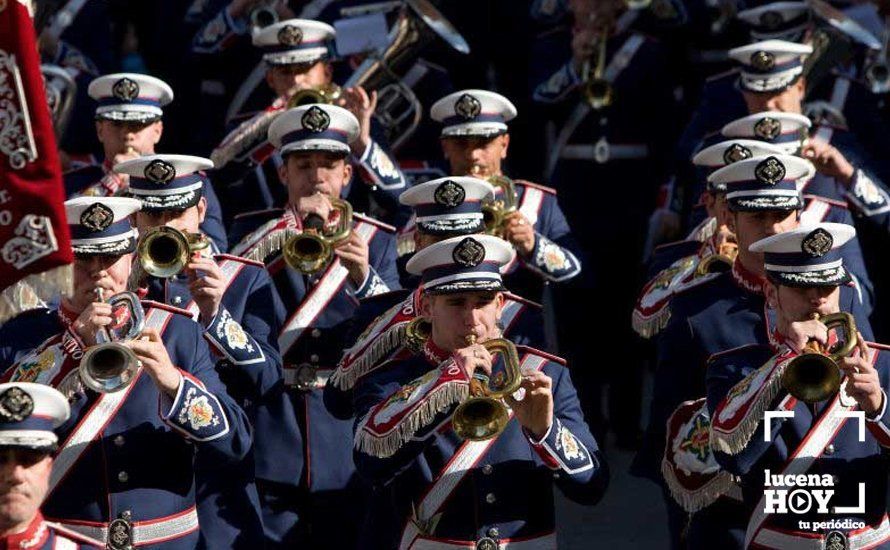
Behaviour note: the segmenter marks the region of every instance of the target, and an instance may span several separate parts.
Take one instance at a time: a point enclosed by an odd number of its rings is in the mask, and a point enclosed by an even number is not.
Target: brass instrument
[[[648,8],[652,4],[652,0],[624,0],[626,7],[631,10],[643,10]]]
[[[885,24],[882,30],[882,49],[878,52],[869,51],[867,56],[869,61],[866,64],[864,77],[872,93],[877,94],[882,94],[890,92],[890,61],[888,61],[888,48],[890,40],[890,29],[888,29],[888,22],[885,18]]]
[[[738,243],[731,241],[726,241],[718,246],[718,250],[702,259],[699,263],[696,269],[696,276],[700,277],[708,274],[728,271],[732,266],[738,253]]]
[[[168,278],[176,275],[182,271],[189,262],[191,256],[194,252],[208,249],[210,245],[209,241],[203,234],[183,232],[169,226],[160,226],[151,229],[140,239],[137,249],[137,255],[144,271],[153,276],[161,278]]]
[[[500,388],[491,388],[487,376],[475,372],[470,384],[470,396],[456,407],[452,417],[452,426],[456,433],[465,440],[477,441],[486,440],[497,436],[504,430],[510,418],[508,409],[503,402],[504,398],[511,395],[519,389],[522,379],[517,351],[513,343],[503,337],[486,341],[482,344],[491,354],[498,353],[503,354],[507,378]],[[475,335],[470,335],[467,339],[468,345],[475,343]]]
[[[249,13],[249,18],[252,28],[257,29],[261,29],[274,24],[279,21],[278,13],[275,7],[279,0],[263,0],[256,5]]]
[[[288,100],[286,106],[287,109],[312,104],[334,104],[340,97],[342,93],[342,88],[333,83],[317,88],[309,88],[300,90],[294,93]]]
[[[609,106],[613,100],[614,91],[612,85],[604,76],[606,64],[606,50],[608,34],[604,32],[597,36],[595,44],[595,63],[592,67],[591,60],[586,60],[583,65],[581,73],[582,82],[581,87],[582,96],[592,109],[599,110]]]
[[[326,231],[325,222],[320,216],[314,215],[307,216],[303,223],[303,232],[288,239],[285,243],[283,249],[283,255],[287,264],[294,269],[305,274],[313,274],[320,270],[330,262],[333,256],[333,248],[340,242],[348,238],[352,230],[352,206],[344,200],[330,197],[333,209],[339,211],[340,215],[336,228],[332,231]]]
[[[58,140],[62,138],[70,120],[78,88],[75,79],[64,69],[58,65],[41,64],[41,72],[44,79],[47,101],[54,129]]]
[[[416,317],[407,324],[405,331],[406,341],[405,346],[416,353],[420,351],[426,341],[430,336],[432,332],[432,327],[430,322],[426,319],[422,317]]]
[[[483,203],[482,207],[484,227],[487,234],[498,235],[502,233],[506,218],[510,214],[517,211],[518,207],[515,188],[511,179],[504,176],[491,176],[486,179],[495,189],[502,189],[502,196],[493,200]]]
[[[139,361],[135,353],[120,342],[138,338],[144,327],[144,312],[137,296],[131,292],[122,292],[111,297],[108,302],[112,307],[112,318],[121,320],[118,326],[104,327],[96,333],[96,344],[85,350],[78,371],[79,377],[85,386],[99,393],[111,393],[119,391],[127,387],[135,377],[140,365]],[[97,298],[104,302],[101,288],[96,290]]]
[[[850,354],[858,344],[857,330],[854,317],[845,311],[821,317],[815,315],[829,330],[837,328],[843,331],[843,343],[836,349],[824,349],[815,339],[807,344],[802,354],[789,361],[782,376],[782,384],[789,393],[799,400],[808,403],[814,403],[826,400],[839,391],[841,374],[837,361]]]
[[[369,92],[378,90],[378,101],[375,114],[385,131],[393,151],[398,150],[414,132],[422,119],[423,107],[411,89],[403,80],[417,60],[421,51],[437,38],[441,39],[453,49],[466,55],[470,50],[468,44],[452,24],[427,0],[404,0],[397,19],[390,30],[386,47],[368,56],[344,85],[344,89],[361,85]]]

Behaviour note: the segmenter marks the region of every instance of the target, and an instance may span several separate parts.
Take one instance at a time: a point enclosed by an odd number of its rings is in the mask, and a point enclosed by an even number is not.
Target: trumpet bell
[[[487,440],[501,433],[505,428],[509,419],[509,414],[505,405],[499,401],[488,397],[472,397],[460,404],[453,413],[452,426],[456,433],[465,440],[476,441]]]
[[[872,93],[879,94],[890,92],[890,66],[883,62],[875,62],[867,67],[865,73],[866,80]]]
[[[340,96],[342,91],[340,87],[335,85],[318,88],[309,88],[300,90],[293,94],[287,102],[287,108],[293,108],[306,105],[315,104],[333,104]]]
[[[332,253],[331,247],[323,237],[315,233],[306,232],[295,236],[286,242],[283,250],[284,258],[288,265],[303,273],[310,274],[317,272],[327,264]]]
[[[597,110],[610,106],[613,99],[613,89],[611,83],[607,80],[600,78],[593,78],[588,81],[583,88],[583,92],[585,99],[590,106]]]
[[[505,220],[508,215],[517,210],[516,192],[512,180],[503,176],[492,176],[486,179],[496,190],[499,189],[503,192],[499,197],[492,201],[487,202],[482,205],[483,221],[485,232],[492,235],[499,235],[502,231]]]
[[[90,347],[84,352],[79,370],[79,375],[85,386],[99,393],[111,393],[119,391],[127,387],[135,377],[139,366],[138,358],[128,347],[116,342],[111,342]]]
[[[171,227],[163,226],[150,229],[140,241],[137,251],[137,255],[144,270],[150,275],[160,278],[167,278],[177,275],[188,264],[191,253],[209,247],[209,242],[201,234],[187,234]]]
[[[806,403],[815,403],[829,399],[839,391],[841,378],[839,366],[830,357],[817,353],[804,353],[790,361],[785,370],[782,377],[782,383],[789,393],[797,399]]]

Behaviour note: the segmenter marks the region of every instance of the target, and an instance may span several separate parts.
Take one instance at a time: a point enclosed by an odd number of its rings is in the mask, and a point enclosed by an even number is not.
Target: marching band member
[[[842,343],[836,331],[827,329],[827,316],[845,310],[840,290],[849,280],[841,250],[856,232],[848,225],[827,223],[804,227],[763,239],[749,246],[751,251],[764,256],[766,278],[763,287],[767,303],[775,315],[769,342],[746,346],[719,354],[710,360],[707,371],[707,404],[712,417],[710,443],[718,463],[731,474],[739,476],[744,502],[749,515],[743,548],[787,548],[816,544],[828,548],[890,548],[890,521],[885,510],[887,484],[885,450],[890,444],[890,419],[887,414],[887,392],[890,387],[890,365],[885,346],[864,341],[861,334],[847,334],[858,341],[850,353],[837,359],[830,375],[843,378],[840,388],[826,398],[814,395],[812,402],[784,376],[792,369],[792,362],[810,351],[814,341],[825,350]],[[791,500],[789,509],[769,500],[775,479],[808,479],[812,473],[827,485],[831,505],[799,511]],[[765,423],[766,412],[785,414]],[[862,526],[850,528],[844,520],[859,522]],[[782,482],[778,489],[795,490]],[[855,413],[865,414],[858,420]]]
[[[97,102],[95,114],[95,130],[104,151],[104,159],[101,163],[76,166],[64,175],[66,194],[68,198],[83,195],[112,196],[122,194],[127,186],[127,179],[112,172],[112,167],[121,161],[144,155],[152,155],[163,134],[163,107],[173,101],[173,91],[169,85],[160,79],[145,75],[129,73],[119,73],[98,77],[91,82],[88,90],[90,97]],[[209,179],[202,177],[203,192],[208,204],[208,212],[202,229],[213,241],[219,250],[227,250],[227,244],[220,205]]]
[[[585,422],[567,369],[560,359],[529,347],[518,347],[521,388],[507,399],[511,408],[502,433],[483,441],[462,441],[448,421],[455,405],[468,395],[472,379],[484,373],[499,381],[504,373],[495,371],[503,360],[495,360],[484,344],[502,336],[496,323],[503,310],[505,288],[499,270],[513,259],[514,252],[506,242],[493,236],[475,235],[450,238],[423,249],[409,263],[408,270],[422,277],[422,313],[432,324],[431,334],[420,352],[399,357],[358,382],[355,400],[358,414],[355,461],[360,472],[390,495],[391,506],[372,511],[373,523],[369,524],[364,542],[387,548],[498,548],[517,543],[534,549],[555,547],[552,487],[555,483],[569,498],[588,505],[598,501],[608,481],[608,469]]]
[[[288,204],[284,210],[265,211],[242,219],[261,225],[233,249],[233,253],[265,262],[289,316],[277,339],[284,362],[284,374],[303,435],[305,465],[301,483],[306,495],[289,493],[281,495],[282,506],[300,506],[300,522],[307,526],[306,544],[314,548],[354,545],[354,529],[334,521],[348,509],[359,515],[366,494],[358,482],[351,459],[351,422],[336,419],[324,408],[322,391],[347,344],[345,337],[360,299],[398,289],[394,228],[363,215],[355,214],[344,238],[332,244],[332,255],[315,273],[304,273],[287,263],[294,260],[286,253],[290,239],[305,231],[335,232],[346,223],[345,204],[337,201],[352,175],[349,144],[359,137],[359,123],[349,111],[332,105],[314,104],[285,111],[270,127],[269,138],[285,161],[278,174],[288,189]],[[281,540],[288,543],[288,529],[282,526]]]
[[[345,341],[354,343],[345,353],[324,390],[325,405],[338,418],[351,418],[354,413],[352,406],[352,390],[358,379],[401,352],[403,348],[415,345],[407,329],[410,323],[419,317],[418,306],[422,292],[417,276],[406,273],[402,278],[403,290],[390,292],[365,299],[356,313],[351,335]],[[481,233],[484,229],[483,205],[494,199],[494,188],[486,181],[470,177],[445,177],[418,184],[402,194],[399,201],[412,207],[415,220],[415,231],[411,234],[415,250],[420,251],[433,244],[455,236]],[[539,348],[545,345],[541,306],[510,293],[505,293],[505,304],[501,319],[501,329],[504,335],[515,343]],[[404,259],[414,256],[404,255],[399,258],[400,268],[405,265]]]
[[[69,419],[70,408],[64,396],[55,389],[39,384],[19,382],[0,384],[0,547],[11,549],[29,549],[44,550],[81,548],[80,543],[85,541],[68,530],[44,520],[40,507],[49,486],[53,461],[52,454],[57,448],[58,438],[53,430]]]
[[[60,449],[56,456],[44,511],[49,518],[107,547],[194,548],[198,543],[199,520],[195,507],[195,451],[212,453],[218,462],[242,460],[250,448],[250,429],[244,412],[231,400],[215,371],[200,326],[191,320],[190,312],[151,300],[142,302],[144,328],[136,336],[140,307],[107,300],[126,290],[138,234],[128,220],[140,207],[139,200],[121,197],[79,197],[65,202],[75,256],[72,294],[64,298],[58,309],[35,309],[19,315],[0,328],[0,364],[6,371],[3,378],[15,382],[37,382],[58,388],[71,402],[72,420],[60,428]],[[82,360],[97,343],[124,332],[124,344],[136,357],[127,362],[133,369],[122,372],[118,391],[96,392]]]
[[[237,465],[221,464],[210,454],[198,453],[198,509],[203,544],[210,548],[229,547],[255,548],[263,545],[259,502],[253,476],[261,483],[295,483],[302,468],[299,454],[291,452],[300,442],[299,429],[285,393],[277,337],[286,317],[283,305],[264,265],[260,262],[225,254],[210,254],[199,228],[207,213],[207,201],[202,195],[200,171],[213,165],[208,159],[182,155],[151,155],[125,161],[115,166],[114,172],[129,176],[129,194],[143,203],[136,215],[136,225],[142,238],[138,256],[140,280],[134,282],[150,299],[186,309],[203,328],[203,335],[213,352],[218,373],[229,393],[247,412],[254,430],[252,455]],[[181,232],[189,243],[193,238],[198,247],[184,246],[187,259],[178,274],[151,254],[150,238],[157,242],[160,227],[172,228]]]
[[[349,143],[349,159],[362,183],[351,180],[344,185],[342,197],[356,206],[368,210],[372,205],[371,198],[391,217],[398,209],[397,196],[405,187],[404,177],[379,140],[373,136],[372,116],[377,104],[377,92],[367,92],[361,87],[341,89],[334,83],[330,52],[335,38],[335,29],[324,22],[302,19],[289,19],[268,26],[252,34],[253,45],[261,50],[263,62],[267,65],[265,82],[273,92],[275,99],[269,107],[258,113],[251,113],[233,129],[211,155],[228,187],[224,203],[228,217],[258,209],[279,207],[288,199],[278,183],[277,172],[282,164],[275,147],[266,140],[268,127],[285,109],[314,101],[305,99],[293,105],[291,99],[302,92],[325,92],[326,102],[347,108],[359,121],[359,135]]]

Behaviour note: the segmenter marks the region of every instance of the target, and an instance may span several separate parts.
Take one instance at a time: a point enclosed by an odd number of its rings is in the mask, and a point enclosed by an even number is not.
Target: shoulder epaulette
[[[144,308],[153,308],[162,309],[174,313],[182,315],[192,320],[192,314],[187,310],[170,305],[165,303],[152,300],[142,300],[141,303]]]
[[[522,352],[523,352],[539,356],[557,363],[563,366],[567,364],[566,360],[560,357],[540,350],[529,346],[517,345],[516,347],[521,356]]]
[[[722,272],[718,272],[714,273],[710,273],[696,278],[681,288],[675,291],[674,296],[685,294],[694,289],[699,289],[706,283],[717,280],[719,276],[725,274]]]
[[[284,209],[275,207],[277,208],[271,208],[240,213],[234,216],[233,219],[238,220],[245,219],[250,217],[273,213],[277,215],[284,213]]]
[[[541,304],[512,293],[508,292],[504,292],[504,297],[513,301],[518,302],[536,309],[543,309]]]
[[[711,76],[706,78],[706,83],[713,83],[717,81],[738,73],[740,69],[734,68]]]
[[[531,187],[548,193],[553,195],[557,195],[557,191],[555,188],[549,187],[539,184],[525,180],[513,180],[514,184],[518,184],[523,185],[527,187]]]
[[[353,218],[358,219],[366,223],[369,223],[385,230],[391,233],[396,233],[397,229],[393,226],[380,221],[376,219],[366,215],[357,213],[353,213]]]
[[[228,254],[224,254],[215,254],[214,257],[218,259],[222,259],[234,261],[262,268],[265,268],[265,264],[259,261],[239,256]]]

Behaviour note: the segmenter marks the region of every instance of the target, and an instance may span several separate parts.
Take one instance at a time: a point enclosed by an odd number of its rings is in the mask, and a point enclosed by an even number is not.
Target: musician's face
[[[136,225],[141,235],[153,227],[165,226],[172,227],[181,231],[195,233],[199,232],[199,226],[203,222],[206,212],[206,199],[202,196],[196,205],[181,211],[168,210],[160,211],[139,211],[136,215]]]
[[[569,9],[573,16],[574,22],[576,28],[588,28],[596,32],[601,32],[610,30],[614,25],[615,21],[626,8],[624,2],[620,0],[569,0]]]
[[[133,147],[140,155],[153,154],[156,146],[160,140],[163,130],[163,124],[160,120],[150,123],[145,123],[125,121],[96,120],[97,139],[102,143],[106,159],[111,159],[116,155],[125,153],[128,147]]]
[[[444,156],[449,163],[451,174],[456,175],[473,175],[479,177],[485,177],[501,174],[502,161],[506,158],[509,145],[509,134],[503,134],[492,138],[474,137],[445,137],[441,139],[441,143]]]
[[[52,459],[49,453],[19,448],[0,448],[0,532],[17,532],[25,529],[37,513],[47,492],[52,463]]]
[[[279,176],[288,189],[289,200],[291,204],[295,204],[297,199],[319,193],[334,197],[339,197],[343,189],[349,182],[352,176],[352,167],[343,155],[319,152],[295,153],[287,155],[286,160],[279,168]]]
[[[839,306],[839,286],[813,287],[793,287],[775,284],[771,282],[764,287],[768,304],[776,311],[780,327],[787,323],[807,320],[812,318],[815,312],[822,316],[840,311]]]
[[[333,74],[331,65],[325,61],[319,61],[314,63],[279,65],[271,66],[266,73],[266,82],[278,97],[289,97],[300,90],[325,86],[331,83]]]
[[[70,299],[71,304],[75,311],[79,312],[96,299],[96,289],[101,288],[106,299],[111,296],[126,290],[132,263],[132,253],[120,256],[80,255],[75,256],[73,272],[74,292]]]
[[[756,93],[743,91],[743,95],[750,114],[754,114],[769,111],[777,111],[781,112],[801,114],[804,97],[805,87],[804,78],[799,78],[796,82],[784,90],[776,93]]]
[[[463,348],[467,346],[467,335],[475,335],[477,341],[481,342],[501,336],[498,326],[504,303],[503,293],[498,292],[489,292],[473,291],[440,295],[424,295],[421,302],[421,312],[432,323],[432,337],[437,346],[447,351]]]
[[[788,211],[766,210],[751,212],[733,212],[729,219],[729,228],[736,236],[739,248],[739,257],[745,267],[758,273],[763,270],[763,257],[762,253],[749,252],[749,247],[754,243],[767,237],[797,228],[799,224],[799,214],[797,210]]]

